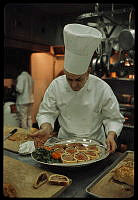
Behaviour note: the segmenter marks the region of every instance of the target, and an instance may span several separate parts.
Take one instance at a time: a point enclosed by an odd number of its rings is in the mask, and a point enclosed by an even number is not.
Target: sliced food
[[[33,187],[36,189],[40,187],[42,185],[48,181],[48,176],[46,172],[41,172],[35,179],[34,184],[33,182]]]
[[[69,184],[69,180],[67,176],[56,174],[54,174],[50,176],[48,182],[49,180],[49,184],[56,185],[64,186],[68,184]]]

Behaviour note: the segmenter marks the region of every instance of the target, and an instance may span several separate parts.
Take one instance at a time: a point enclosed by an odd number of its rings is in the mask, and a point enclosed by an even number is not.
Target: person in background
[[[21,68],[19,74],[17,78],[16,85],[16,93],[17,91],[16,103],[17,115],[20,122],[20,127],[23,128],[27,129],[28,128],[32,128],[32,109],[34,101],[34,83],[31,76],[27,71],[24,67],[23,71]]]
[[[95,139],[107,146],[108,150],[110,153],[115,151],[117,147],[115,138],[119,135],[121,131],[123,126],[124,118],[120,112],[118,101],[109,85],[105,81],[101,79],[96,76],[90,74],[91,69],[89,67],[90,62],[93,55],[95,51],[100,43],[102,39],[102,34],[97,29],[83,25],[77,24],[69,24],[64,27],[64,41],[65,45],[64,68],[64,75],[54,79],[47,89],[45,93],[42,101],[40,105],[39,110],[36,117],[40,130],[31,135],[37,137],[43,137],[46,135],[51,138],[54,127],[54,123],[57,118],[59,122],[60,128],[58,134],[58,138],[62,138],[67,139],[74,137],[78,138],[79,137],[86,138]]]

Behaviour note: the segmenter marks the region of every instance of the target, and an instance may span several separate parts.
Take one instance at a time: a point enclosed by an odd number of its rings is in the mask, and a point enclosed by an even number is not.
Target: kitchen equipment
[[[75,163],[48,163],[40,161],[35,158],[33,153],[32,152],[31,156],[33,159],[34,160],[39,163],[51,166],[68,167],[80,167],[92,164],[93,163],[97,162],[106,158],[109,154],[109,153],[106,148],[105,146],[104,146],[99,142],[95,140],[87,138],[78,138],[64,139],[54,138],[54,137],[47,140],[48,141],[44,144],[50,146],[56,144],[62,144],[77,143],[81,143],[85,146],[92,145],[96,144],[100,149],[101,150],[100,155],[100,157],[94,160],[90,160],[85,162]],[[51,141],[52,139],[52,143]]]
[[[116,38],[115,38],[112,43],[112,48],[116,51],[120,51],[120,47],[119,40]]]
[[[135,30],[133,29],[127,30],[129,29],[125,29],[121,31],[118,38],[119,39],[119,43],[120,47],[124,50],[129,50],[134,47],[135,39]]]
[[[134,10],[131,10],[129,16],[129,28],[127,29],[122,30],[120,33],[118,38],[120,47],[125,50],[129,50],[134,47],[135,41],[135,30],[130,28],[132,16],[132,11]]]
[[[102,55],[98,55],[95,67],[94,75],[99,76],[97,77],[102,77],[104,75],[105,71],[101,63],[101,61]]]
[[[128,198],[133,196],[134,194],[134,188],[135,187],[124,184],[120,184],[116,183],[112,180],[113,172],[116,168],[116,167],[120,166],[122,162],[126,160],[130,160],[134,161],[134,152],[132,151],[126,151],[110,166],[103,171],[95,180],[86,187],[86,192],[90,195],[94,197],[103,198]]]
[[[4,141],[11,136],[17,132],[17,129],[14,129],[11,131],[10,132],[8,135],[4,136]]]
[[[71,184],[72,180],[70,179],[69,178],[70,181],[68,185],[64,186],[51,185],[47,183],[43,184],[43,185],[36,189],[33,188],[33,184],[36,179],[41,172],[46,172],[48,176],[55,174],[44,169],[42,169],[29,165],[28,164],[15,159],[11,158],[8,156],[4,156],[3,173],[3,183],[7,183],[11,184],[16,190],[18,199],[19,198],[47,198],[56,197],[61,193]]]

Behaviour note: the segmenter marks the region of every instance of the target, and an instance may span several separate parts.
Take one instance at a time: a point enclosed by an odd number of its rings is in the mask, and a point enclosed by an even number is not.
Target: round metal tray
[[[53,137],[54,138],[50,138],[45,144],[46,145],[51,146],[55,144],[62,144],[77,143],[81,143],[86,146],[96,144],[100,149],[101,150],[99,158],[94,160],[84,161],[86,162],[72,163],[48,163],[40,161],[34,158],[33,153],[32,151],[31,155],[32,159],[39,163],[51,166],[55,166],[70,167],[80,167],[84,166],[89,165],[98,161],[105,159],[109,154],[109,153],[106,148],[106,147],[101,144],[97,141],[92,139],[84,138],[80,138],[64,139],[60,139]]]

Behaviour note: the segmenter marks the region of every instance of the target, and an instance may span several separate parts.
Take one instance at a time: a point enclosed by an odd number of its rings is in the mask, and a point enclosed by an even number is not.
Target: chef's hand
[[[36,136],[41,137],[46,137],[47,135],[47,139],[48,138],[53,136],[52,132],[53,134],[53,129],[50,123],[43,123],[40,128],[40,130],[39,130],[34,133],[30,133],[30,136],[34,137],[38,137]]]
[[[117,147],[117,145],[115,141],[116,133],[112,131],[111,130],[108,134],[106,141],[107,147],[107,152],[108,150],[110,154],[111,153],[115,152],[115,151]]]

